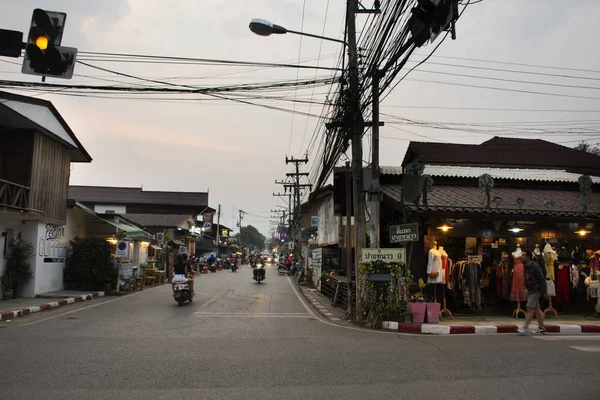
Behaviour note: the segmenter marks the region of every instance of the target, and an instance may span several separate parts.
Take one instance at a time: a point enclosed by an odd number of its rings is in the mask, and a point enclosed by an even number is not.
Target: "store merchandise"
[[[569,264],[560,264],[557,269],[556,274],[556,299],[559,303],[564,300],[567,305],[570,301],[570,284]]]
[[[437,248],[437,242],[434,242],[434,246],[429,250],[427,270],[428,279],[428,283],[442,283],[442,256],[441,252]]]
[[[523,301],[527,300],[527,294],[525,286],[524,266],[522,259],[521,260],[522,252],[519,245],[517,245],[517,250],[512,253],[514,261],[512,281],[510,296],[510,300],[517,301]]]

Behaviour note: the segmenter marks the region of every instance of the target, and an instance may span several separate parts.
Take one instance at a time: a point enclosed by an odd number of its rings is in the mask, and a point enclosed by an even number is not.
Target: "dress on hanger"
[[[449,270],[448,255],[446,251],[440,248],[438,251],[440,252],[441,256],[442,268],[442,272],[440,272],[440,273],[442,277],[442,283],[446,285],[449,281]]]
[[[525,286],[524,265],[522,261],[521,256],[514,256],[514,262],[512,282],[510,297],[511,300],[516,301],[527,301],[527,294]]]
[[[442,256],[439,250],[433,248],[429,251],[427,271],[428,277],[428,283],[441,283],[442,281],[443,270],[442,269]],[[429,274],[437,271],[438,275],[434,278],[430,277]]]

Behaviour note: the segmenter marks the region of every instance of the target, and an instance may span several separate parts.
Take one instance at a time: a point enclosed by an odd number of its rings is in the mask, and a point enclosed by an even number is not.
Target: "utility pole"
[[[352,197],[351,188],[351,171],[350,162],[346,162],[344,174],[345,175],[346,197],[346,217],[345,234],[346,256],[346,261],[348,284],[348,308],[347,312],[350,317],[352,314],[352,292],[351,287],[353,267],[352,256],[352,245],[351,222],[352,218],[351,201]]]
[[[242,240],[241,242],[242,235],[242,226],[243,216],[245,212],[243,210],[239,210],[239,223],[238,225],[240,230],[239,235],[239,243],[240,249],[242,246]]]
[[[380,248],[380,215],[381,211],[380,207],[381,201],[380,183],[379,148],[379,128],[381,125],[379,119],[379,83],[383,72],[374,67],[372,79],[372,133],[371,137],[372,141],[372,161],[371,165],[372,171],[371,202],[371,222],[372,220],[370,239],[370,248]]]
[[[362,156],[363,158],[362,139],[364,124],[360,106],[360,94],[357,47],[356,38],[356,23],[355,18],[358,6],[358,0],[347,0],[347,32],[349,63],[348,68],[349,77],[350,107],[349,136],[352,142],[352,163],[354,211],[355,252],[356,296],[356,321],[360,322],[362,318],[362,310],[359,273],[359,266],[362,250],[365,246],[366,223],[365,218],[365,202],[364,197]]]
[[[221,210],[221,206],[219,203],[218,207],[217,218],[216,240],[217,250],[217,257],[221,256],[220,255],[219,248],[220,250],[220,220]]]
[[[308,164],[308,158],[297,159],[292,156],[288,159],[287,155],[285,159],[286,164],[293,163],[295,167],[295,172],[286,174],[287,177],[292,177],[294,180],[293,188],[294,194],[293,229],[294,251],[296,253],[300,240],[300,217],[301,219],[300,210],[300,194],[301,188],[312,187],[310,184],[300,184],[300,177],[310,175],[307,173],[301,173],[299,170],[301,163]]]

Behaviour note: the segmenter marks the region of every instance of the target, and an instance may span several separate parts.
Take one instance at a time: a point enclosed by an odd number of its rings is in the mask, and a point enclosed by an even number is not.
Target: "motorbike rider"
[[[266,278],[266,270],[264,266],[264,262],[262,260],[259,255],[257,260],[253,266],[253,279],[257,281],[257,275],[259,272],[262,273],[262,279],[265,280]],[[259,264],[262,268],[256,268]]]
[[[174,275],[172,280],[172,284],[176,284],[187,283],[190,288],[190,296],[194,296],[194,282],[192,278],[188,278],[190,271],[187,260],[187,254],[177,255],[176,261],[174,267]]]

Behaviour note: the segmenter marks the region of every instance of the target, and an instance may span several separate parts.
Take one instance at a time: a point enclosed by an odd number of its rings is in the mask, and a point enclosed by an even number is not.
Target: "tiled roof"
[[[139,226],[146,228],[176,228],[181,226],[187,228],[187,221],[193,222],[193,217],[188,214],[122,214],[121,216]]]
[[[423,211],[474,212],[482,213],[551,215],[560,216],[571,216],[600,217],[600,193],[591,193],[587,212],[583,213],[583,208],[579,202],[580,193],[576,191],[533,189],[492,188],[491,192],[492,201],[491,208],[486,207],[485,193],[477,187],[471,186],[434,185],[428,195],[428,205],[411,205],[410,207]],[[385,184],[381,186],[383,193],[398,202],[402,199],[400,185]],[[517,199],[523,199],[522,207],[518,205]]]
[[[157,205],[190,206],[207,206],[208,202],[208,193],[204,192],[177,192],[155,191],[145,191],[141,188],[121,187],[81,186],[69,186],[69,198],[85,203],[108,204],[134,204]]]
[[[441,177],[477,178],[483,174],[488,174],[497,179],[508,179],[532,181],[563,182],[569,182],[576,183],[582,174],[572,173],[562,170],[537,169],[519,168],[499,168],[485,167],[425,165],[423,174]],[[396,166],[381,166],[381,174],[388,175],[402,175],[402,167]],[[594,183],[600,183],[600,177],[591,177]]]
[[[410,142],[403,164],[416,160],[428,165],[460,165],[523,168],[555,169],[578,173],[600,174],[600,156],[595,155],[563,146],[539,139],[525,139],[496,137],[478,145],[419,142]]]

